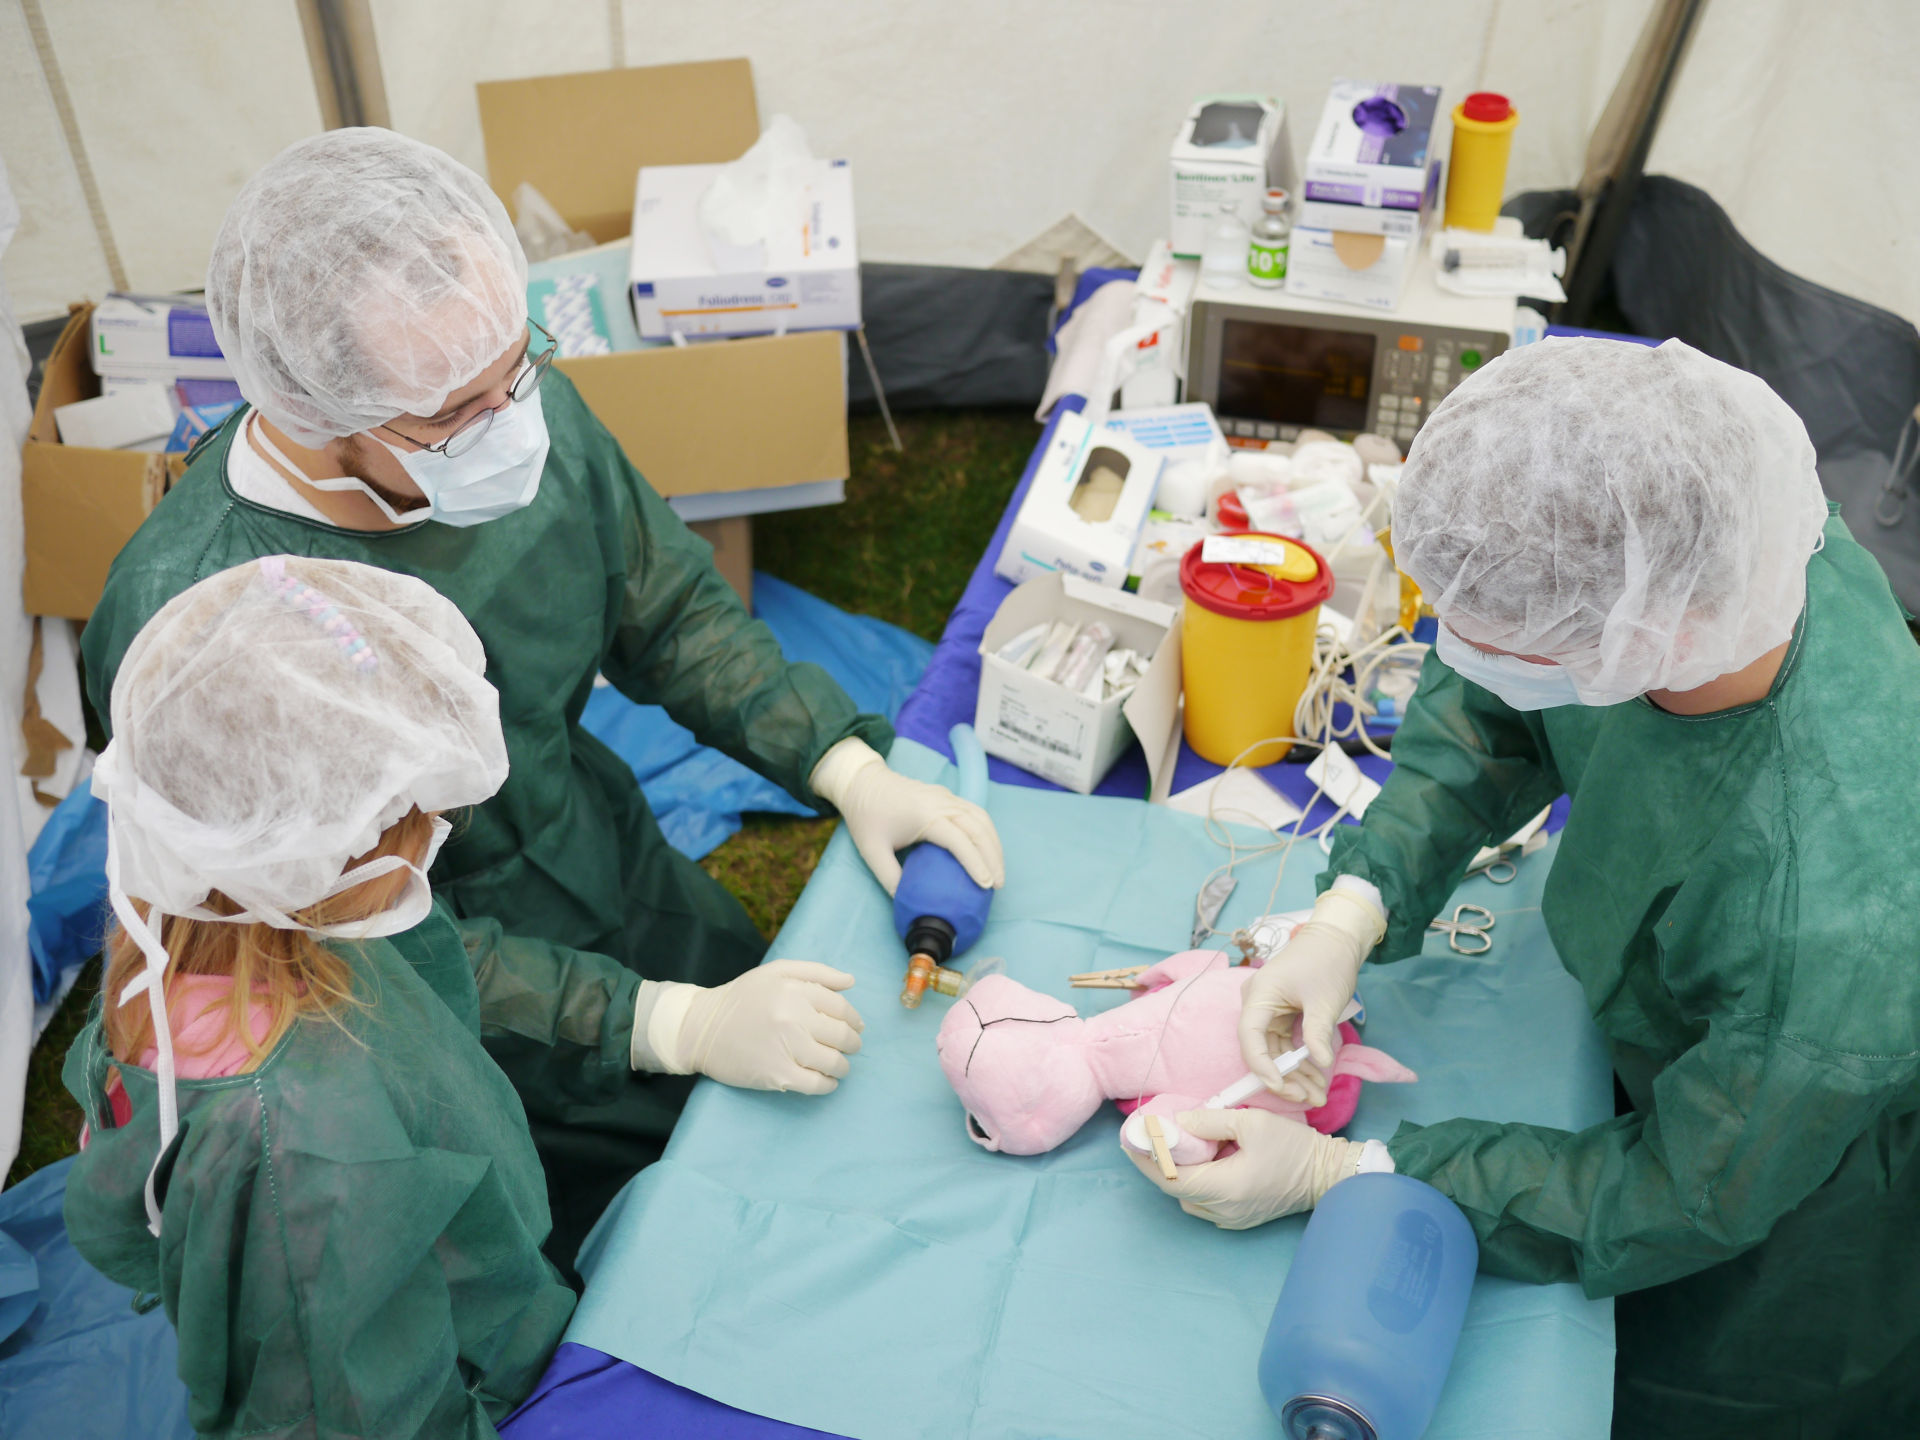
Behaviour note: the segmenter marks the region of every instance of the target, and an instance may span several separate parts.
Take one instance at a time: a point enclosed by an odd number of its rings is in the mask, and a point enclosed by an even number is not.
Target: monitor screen
[[[1231,319],[1223,321],[1216,414],[1229,417],[1351,432],[1366,430],[1376,342],[1375,335]]]

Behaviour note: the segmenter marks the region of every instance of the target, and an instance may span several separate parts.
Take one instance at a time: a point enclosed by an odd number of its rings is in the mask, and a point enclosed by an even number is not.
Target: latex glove
[[[896,891],[902,871],[897,852],[924,840],[950,851],[978,885],[997,889],[1005,883],[1004,860],[998,834],[985,811],[941,786],[917,781],[891,771],[879,754],[859,738],[849,737],[830,748],[817,764],[809,780],[814,792],[838,809],[861,856],[889,895]]]
[[[1180,1113],[1176,1121],[1188,1135],[1216,1141],[1233,1141],[1240,1147],[1226,1158],[1178,1169],[1178,1179],[1166,1181],[1151,1155],[1143,1156],[1121,1145],[1138,1169],[1165,1193],[1179,1200],[1184,1212],[1230,1230],[1242,1230],[1312,1208],[1334,1184],[1358,1172],[1370,1146],[1379,1152],[1368,1168],[1393,1169],[1380,1142],[1358,1143],[1321,1134],[1296,1118],[1261,1109],[1207,1109]]]
[[[838,993],[854,985],[853,976],[816,962],[774,960],[715,988],[672,982],[645,982],[639,1002],[632,1059],[635,1068],[674,1074],[700,1073],[733,1087],[829,1094],[849,1071],[849,1056],[859,1051],[864,1022],[850,1002]],[[643,1023],[637,1019],[641,1008],[648,1009]]]
[[[1339,1018],[1352,996],[1363,960],[1385,934],[1386,918],[1378,907],[1350,891],[1334,889],[1321,894],[1311,915],[1274,957],[1258,969],[1245,987],[1239,1033],[1243,1061],[1275,1094],[1313,1109],[1325,1103],[1333,1063]],[[1310,1060],[1282,1079],[1272,1058],[1293,1048],[1296,1018]]]

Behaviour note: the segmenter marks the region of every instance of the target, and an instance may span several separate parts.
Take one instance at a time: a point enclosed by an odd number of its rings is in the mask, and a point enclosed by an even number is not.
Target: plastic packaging
[[[1232,204],[1222,205],[1218,217],[1209,225],[1201,260],[1201,282],[1214,289],[1228,289],[1237,287],[1246,273],[1250,240],[1250,228]]]
[[[1095,621],[1081,627],[1060,667],[1056,681],[1070,690],[1081,691],[1101,672],[1102,662],[1116,640],[1113,630],[1103,623]]]
[[[1455,1204],[1426,1183],[1394,1173],[1366,1173],[1338,1182],[1318,1204],[1294,1255],[1257,1365],[1260,1385],[1290,1440],[1418,1440],[1428,1427],[1450,1369],[1477,1266],[1477,1245],[1472,1229]]]

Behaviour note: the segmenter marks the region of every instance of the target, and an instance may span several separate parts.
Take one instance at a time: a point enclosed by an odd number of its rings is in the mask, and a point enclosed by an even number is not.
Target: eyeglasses
[[[473,450],[489,431],[498,410],[490,407],[478,413],[446,440],[436,445],[426,445],[389,425],[379,426],[420,447],[420,453],[434,453],[456,458]],[[539,355],[526,357],[523,368],[507,388],[510,403],[519,403],[531,397],[538,389],[557,354],[557,339],[537,322],[529,321],[529,326],[547,343]]]

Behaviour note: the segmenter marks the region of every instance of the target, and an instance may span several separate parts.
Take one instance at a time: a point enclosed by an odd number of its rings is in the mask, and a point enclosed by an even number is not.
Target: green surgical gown
[[[502,935],[496,925],[457,922],[440,902],[425,922],[393,939],[333,945],[352,964],[360,1005],[297,1022],[251,1074],[179,1082],[180,1137],[163,1172],[161,1237],[149,1233],[142,1188],[157,1151],[157,1082],[149,1070],[120,1064],[131,1119],[116,1127],[105,1091],[109,1065],[97,1009],[68,1052],[64,1080],[87,1116],[91,1136],[70,1177],[64,1216],[76,1249],[106,1276],[162,1303],[179,1336],[179,1364],[195,1429],[210,1436],[485,1436],[538,1382],[571,1314],[575,1296],[540,1250],[550,1224],[544,1182],[519,1100],[479,1038],[507,1034],[541,1050],[552,1082],[586,1099],[624,1085],[637,977],[605,957]]]
[[[1741,1436],[1920,1435],[1920,779],[1920,656],[1882,572],[1835,515],[1807,569],[1808,599],[1785,662],[1763,702],[1696,718],[1665,713],[1646,701],[1520,714],[1430,656],[1394,749],[1395,769],[1360,826],[1342,828],[1328,873],[1361,876],[1380,886],[1392,919],[1377,960],[1413,955],[1479,844],[1508,834],[1564,791],[1572,803],[1543,899],[1543,919],[1565,967],[1581,984],[1633,1110],[1578,1133],[1469,1117],[1400,1131],[1389,1145],[1397,1167],[1452,1196],[1475,1227],[1487,1271],[1537,1282],[1578,1280],[1592,1296],[1617,1296],[1616,1435]]]
[[[786,663],[774,639],[712,567],[710,546],[689,531],[633,467],[563,374],[549,372],[540,392],[552,444],[537,497],[524,510],[469,528],[427,523],[382,534],[343,530],[258,506],[238,497],[226,481],[226,454],[245,412],[219,430],[117,558],[82,641],[90,698],[103,720],[119,660],[147,618],[197,580],[264,555],[282,553],[357,561],[420,577],[458,606],[482,639],[499,702],[512,771],[500,792],[465,819],[438,859],[431,878],[459,916],[497,918],[508,931],[610,955],[648,978],[717,985],[758,963],[765,944],[734,897],[666,842],[628,766],[578,723],[598,672],[636,702],[661,705],[700,740],[747,764],[807,803],[823,806],[806,782],[819,757],[838,740],[857,735],[885,754],[892,732],[883,718],[862,714],[821,668]],[[553,1253],[564,1265],[621,1182],[658,1153],[693,1083],[687,1077],[635,1076],[614,1101],[588,1105],[546,1080],[543,1061],[488,1041],[523,1099],[552,1184]]]

